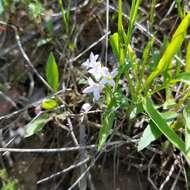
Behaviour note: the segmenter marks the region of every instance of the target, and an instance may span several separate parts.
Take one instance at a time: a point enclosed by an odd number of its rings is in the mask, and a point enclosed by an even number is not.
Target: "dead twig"
[[[41,148],[37,149],[29,149],[13,148],[0,148],[0,152],[9,152],[26,153],[56,153],[60,152],[59,153],[63,152],[78,151],[84,149],[97,149],[97,145],[95,144],[91,144],[93,145],[83,146],[70,147],[60,148],[51,148],[53,149],[49,148],[45,149]],[[130,142],[124,141],[114,141],[109,143],[108,142],[107,146],[122,145],[129,143]]]
[[[90,159],[88,156],[87,158],[83,160],[78,163],[70,165],[68,168],[63,169],[63,170],[51,175],[48,177],[41,179],[37,181],[37,184],[40,184],[48,181],[54,178],[67,172],[71,170],[81,166],[88,162]]]

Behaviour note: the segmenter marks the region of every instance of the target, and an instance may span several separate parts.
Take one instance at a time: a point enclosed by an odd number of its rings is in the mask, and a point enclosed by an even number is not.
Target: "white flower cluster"
[[[100,96],[101,93],[105,86],[105,85],[109,85],[113,87],[113,88],[115,87],[115,83],[114,79],[117,73],[117,69],[115,69],[111,72],[108,71],[110,70],[106,67],[102,66],[100,61],[97,61],[97,60],[99,56],[97,55],[95,55],[91,52],[89,59],[86,59],[88,60],[81,65],[86,68],[90,74],[94,77],[95,81],[91,78],[89,76],[88,80],[89,86],[83,90],[83,93],[93,93],[95,101],[99,100]]]

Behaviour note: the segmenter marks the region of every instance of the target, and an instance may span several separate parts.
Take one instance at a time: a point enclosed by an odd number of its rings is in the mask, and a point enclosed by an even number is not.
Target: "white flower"
[[[88,70],[88,69],[96,67],[101,66],[101,65],[100,61],[97,61],[97,60],[99,56],[100,55],[94,55],[92,51],[88,60],[87,58],[87,62],[86,60],[82,65],[84,67]]]
[[[90,77],[88,80],[89,86],[83,90],[83,93],[93,93],[94,97],[96,101],[100,98],[100,94],[102,91],[104,87],[104,85],[103,84],[94,82]]]
[[[97,61],[98,57],[98,55],[95,55],[91,52],[90,56],[88,60],[82,64],[94,78],[90,78],[88,80],[89,86],[83,90],[83,93],[93,93],[94,97],[95,100],[97,101],[100,97],[100,95],[106,84],[112,86],[114,89],[115,87],[115,83],[114,79],[117,73],[117,69],[115,69],[111,72],[108,71],[110,70],[106,67],[104,67],[102,66],[100,61]],[[93,79],[94,79],[96,80],[94,81]]]
[[[108,68],[104,67],[100,66],[102,65],[97,65],[97,66],[93,68],[88,71],[90,73],[94,76],[97,81],[98,81],[104,76],[105,70]]]
[[[99,82],[103,84],[103,85],[107,84],[112,85],[110,86],[115,87],[115,83],[114,79],[117,74],[117,69],[115,69],[111,72],[109,72],[108,68],[106,68],[103,70],[104,74],[103,72],[102,80]]]

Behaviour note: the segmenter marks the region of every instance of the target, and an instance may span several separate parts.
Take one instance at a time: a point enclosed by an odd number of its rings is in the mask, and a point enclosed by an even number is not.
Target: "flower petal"
[[[93,78],[88,78],[88,82],[90,86],[92,86],[96,83],[91,79]]]
[[[87,87],[81,92],[85,93],[89,93],[93,92],[93,90],[91,86]]]
[[[90,54],[90,61],[94,59],[94,55],[92,51]]]
[[[94,61],[96,61],[98,59],[99,55],[97,53],[94,57]]]
[[[86,68],[87,69],[88,69],[90,64],[89,59],[87,59],[83,64],[82,62],[82,66]]]
[[[98,101],[100,97],[100,93],[99,89],[95,89],[93,93],[95,100]]]
[[[116,74],[117,76],[118,70],[116,67],[111,73],[112,78],[115,78]]]

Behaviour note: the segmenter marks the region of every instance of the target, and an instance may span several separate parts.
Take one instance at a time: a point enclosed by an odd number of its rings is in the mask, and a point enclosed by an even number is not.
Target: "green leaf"
[[[105,144],[106,141],[108,136],[109,136],[111,132],[111,128],[113,124],[115,117],[115,112],[113,111],[108,111],[104,113],[103,119],[102,126],[99,133],[99,137],[98,150],[101,150]]]
[[[66,33],[70,32],[69,31],[69,14],[66,14],[66,12],[63,6],[63,4],[62,0],[58,0],[59,5],[61,9],[62,16],[65,28],[66,29]]]
[[[173,119],[177,118],[178,115],[179,114],[173,111],[169,111],[161,113],[161,115],[166,121],[175,120]]]
[[[45,114],[38,117],[38,118],[32,121],[26,125],[25,132],[25,137],[29,137],[41,131],[47,122],[48,123],[51,119],[51,117],[47,114]]]
[[[116,111],[122,106],[127,104],[127,100],[122,97],[122,95],[118,92],[114,93],[112,97],[110,94],[110,92],[106,92],[107,104],[107,108],[103,115],[102,122],[102,126],[100,130],[99,135],[98,150],[101,150],[105,144],[106,141],[108,137],[111,133],[114,120],[116,116]]]
[[[149,124],[143,132],[143,134],[138,144],[138,151],[140,151],[147,147],[150,143],[156,140],[160,137],[162,133],[161,132],[153,122],[152,119]],[[176,112],[168,111],[167,112],[161,113],[161,116],[168,122],[166,123],[171,123],[171,121],[172,121],[179,115]]]
[[[139,141],[138,146],[138,151],[140,151],[147,147],[150,143],[154,141],[160,137],[162,133],[161,132],[153,122],[151,121],[144,131],[143,132],[143,133]]]
[[[168,63],[170,63],[174,55],[179,51],[184,40],[186,36],[187,30],[190,24],[190,13],[185,16],[185,17],[181,22],[173,36],[171,41],[167,48],[166,49],[157,66],[154,71],[150,74],[145,84],[145,91],[147,91],[153,80],[167,68]]]
[[[134,28],[137,15],[137,11],[138,12],[141,1],[142,0],[133,0],[132,3],[132,4],[130,12],[130,16],[128,29],[126,38],[125,43],[128,48],[128,45],[130,42],[132,35],[132,33]]]
[[[58,90],[59,84],[59,75],[57,63],[56,64],[55,58],[52,52],[49,55],[48,60],[46,66],[46,75],[48,83],[53,89],[56,92]]]
[[[58,107],[58,102],[56,100],[52,99],[46,99],[44,100],[43,100],[42,104],[42,108],[46,110],[51,110],[57,107]]]
[[[122,0],[118,0],[118,33],[121,34],[122,34],[123,27],[122,20]]]
[[[184,109],[183,114],[185,121],[185,138],[186,152],[188,152],[189,154],[190,150],[190,105],[189,105]]]
[[[190,85],[190,72],[184,72],[179,74],[178,74],[176,78],[175,79],[170,81],[171,83],[182,82],[186,83],[186,84]]]
[[[190,72],[190,39],[187,46],[186,59],[186,65],[185,70],[186,72]]]
[[[142,62],[142,73],[140,74],[144,75],[144,73],[145,67],[148,62],[150,56],[151,50],[151,49],[153,46],[155,39],[154,35],[148,42],[143,51]]]
[[[158,128],[167,139],[175,146],[186,156],[190,159],[190,155],[187,155],[186,152],[185,144],[179,137],[175,132],[173,129],[168,126],[166,121],[165,120],[161,115],[154,107],[152,102],[148,97],[143,99],[143,105],[144,109],[148,114],[151,119]]]
[[[110,43],[112,48],[112,50],[118,61],[119,61],[119,37],[118,33],[113,33],[115,34],[111,35],[110,39]]]
[[[185,10],[184,12],[181,5],[181,0],[175,0],[177,6],[178,14],[181,18],[183,18],[185,14]]]

